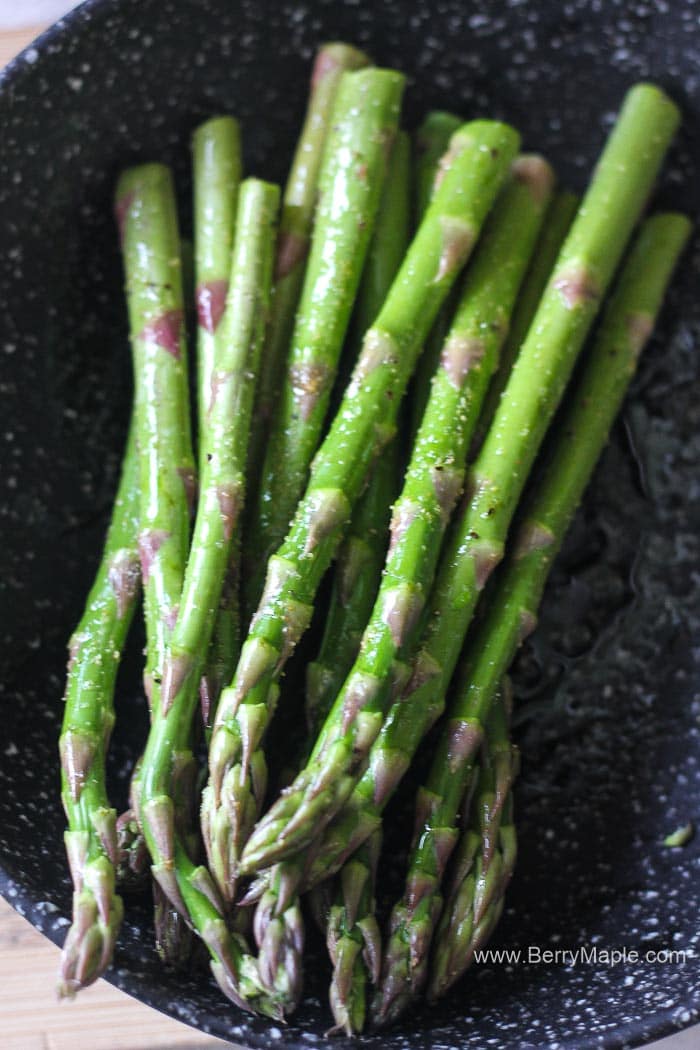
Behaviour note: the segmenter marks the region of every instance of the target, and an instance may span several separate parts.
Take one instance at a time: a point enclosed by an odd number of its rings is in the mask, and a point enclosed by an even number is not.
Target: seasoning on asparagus
[[[317,732],[355,658],[379,585],[387,542],[390,507],[399,484],[397,440],[393,440],[372,470],[367,489],[358,502],[348,534],[333,568],[333,582],[325,626],[318,659],[307,667],[306,714],[308,729],[302,765],[311,750]],[[296,890],[303,876],[304,863],[295,859],[279,865],[271,874],[269,885],[256,910],[254,926],[261,977],[267,987],[285,1001],[286,1011],[292,1013],[301,992],[304,924]],[[354,319],[353,334],[363,334],[378,313],[399,268],[409,241],[409,156],[407,136],[400,132],[394,143],[374,231],[362,277]],[[354,359],[358,353],[353,338],[345,352]]]
[[[222,116],[209,119],[194,130],[192,141],[193,167],[193,209],[195,245],[195,294],[197,313],[197,406],[199,475],[203,475],[210,442],[210,407],[217,330],[223,317],[228,291],[242,163],[239,124],[233,117]],[[235,543],[230,565],[222,589],[219,609],[200,687],[204,725],[209,728],[220,691],[229,679],[234,666],[240,630],[238,583],[238,566],[240,551]]]
[[[517,748],[510,742],[510,724],[511,687],[505,680],[493,700],[475,778],[475,791],[468,803],[468,824],[460,833],[450,867],[450,880],[440,921],[437,929],[430,967],[428,996],[432,1001],[442,996],[472,963],[475,953],[487,943],[499,920],[503,909],[505,893],[514,869],[517,853],[517,839],[513,816],[513,784],[518,772],[519,756]]]
[[[491,702],[521,640],[535,625],[537,609],[549,568],[603,447],[643,347],[651,331],[675,263],[689,235],[690,223],[681,215],[660,215],[646,221],[633,249],[569,407],[553,437],[551,462],[530,500],[511,557],[489,599],[488,611],[467,647],[464,676],[453,697],[425,786],[417,792],[416,839],[409,858],[405,894],[392,911],[391,934],[384,957],[381,993],[376,1016],[382,1021],[395,1019],[424,986],[427,976],[427,956],[441,908],[440,882],[456,838],[455,818],[468,791]],[[509,398],[510,382],[503,398]]]
[[[438,560],[442,539],[463,482],[467,450],[491,376],[497,366],[499,350],[552,187],[551,168],[540,157],[522,156],[514,162],[512,180],[496,203],[478,251],[464,282],[456,315],[446,340],[400,496],[393,509],[390,546],[378,595],[357,658],[320,733],[310,761],[256,829],[249,846],[251,853],[267,838],[270,847],[255,856],[258,863],[292,854],[308,845],[348,797],[364,769],[364,760],[380,729],[393,692],[403,689],[401,662],[414,641]],[[396,764],[391,770],[377,769],[377,794],[393,789],[392,773],[403,774]]]
[[[122,901],[115,891],[115,866],[117,861],[116,814],[108,800],[105,777],[105,759],[114,717],[114,687],[121,654],[137,602],[140,586],[138,551],[139,493],[135,427],[132,420],[121,475],[102,558],[83,613],[70,642],[64,716],[60,740],[62,799],[68,822],[64,838],[73,884],[73,920],[64,943],[60,967],[60,994],[70,996],[99,978],[110,964],[123,913]]]
[[[642,84],[631,90],[601,159],[579,214],[565,243],[504,392],[484,445],[471,469],[467,489],[469,495],[444,552],[429,604],[429,614],[413,663],[412,675],[403,696],[393,705],[369,756],[368,768],[338,819],[326,830],[305,883],[310,886],[335,871],[378,824],[385,797],[376,805],[375,769],[388,769],[396,781],[411,761],[422,738],[444,708],[444,700],[478,596],[501,555],[502,542],[522,486],[588,330],[636,220],[644,206],[678,122],[678,110],[658,88]]]
[[[332,42],[322,45],[315,57],[305,120],[297,143],[282,200],[269,322],[261,359],[249,445],[249,460],[253,468],[250,479],[249,506],[245,521],[252,527],[258,494],[258,475],[279,394],[304,276],[319,192],[319,174],[334,105],[343,73],[362,68],[372,63],[366,55],[350,45]],[[257,596],[249,604],[254,606]]]
[[[259,988],[256,969],[245,956],[242,942],[227,930],[220,901],[206,869],[192,863],[175,820],[175,800],[195,770],[190,735],[199,679],[242,498],[246,443],[271,270],[274,219],[278,200],[277,188],[250,179],[241,188],[230,287],[216,342],[209,410],[211,447],[206,462],[192,544],[185,572],[188,533],[187,476],[181,469],[188,416],[182,321],[174,202],[168,170],[151,164],[126,172],[119,184],[116,204],[122,217],[136,377],[140,470],[141,558],[146,596],[147,647],[151,679],[152,725],[144,755],[140,781],[140,818],[153,862],[152,873],[177,911],[192,922],[213,956],[212,968],[225,993],[240,1004],[249,1000],[275,1017],[280,1013]],[[168,625],[167,636],[149,613],[149,598]],[[163,278],[164,298],[153,302],[153,277]]]
[[[381,832],[377,831],[360,847],[336,877],[335,898],[330,908],[327,929],[327,946],[333,967],[329,998],[336,1025],[327,1034],[343,1031],[348,1035],[359,1034],[363,1030],[367,1012],[367,999],[368,984],[378,985],[381,961],[381,935],[376,916],[375,886],[381,841]]]
[[[314,460],[311,478],[284,544],[269,562],[266,588],[243,648],[232,687],[222,695],[210,752],[211,803],[216,809],[215,820],[228,821],[232,855],[239,854],[251,827],[250,818],[263,800],[250,772],[262,760],[261,741],[274,705],[278,677],[309,622],[318,586],[340,543],[347,522],[375,459],[394,434],[397,411],[423,337],[468,255],[508,169],[515,133],[504,125],[485,121],[472,123],[456,134],[444,177],[379,314],[364,338],[362,351],[339,410]],[[217,879],[226,878],[227,872],[215,871]]]
[[[493,378],[486,395],[472,444],[473,450],[478,450],[490,425],[521,346],[524,341],[562,246],[568,233],[578,208],[580,198],[564,189],[555,194],[546,213],[541,233],[515,307],[508,334],[501,352],[498,369]]]
[[[414,139],[414,211],[417,224],[422,220],[431,198],[439,162],[449,146],[449,140],[462,122],[456,115],[442,111],[431,111],[426,117],[416,132]],[[458,289],[453,288],[447,300],[439,312],[419,357],[409,390],[410,425],[409,430],[411,441],[415,440],[429,396],[432,377],[437,371],[443,344],[456,308]]]
[[[377,212],[391,146],[396,134],[405,77],[391,70],[370,68],[343,74],[338,88],[319,177],[319,200],[304,283],[286,363],[286,371],[272,419],[250,538],[247,590],[251,612],[261,595],[267,561],[284,538],[307,482],[309,466],[320,440],[340,355]]]

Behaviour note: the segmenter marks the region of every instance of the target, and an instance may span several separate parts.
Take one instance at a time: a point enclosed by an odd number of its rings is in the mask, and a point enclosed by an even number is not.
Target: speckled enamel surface
[[[283,179],[303,109],[311,54],[322,39],[346,38],[412,75],[406,113],[413,126],[430,106],[510,119],[523,131],[525,148],[546,151],[564,181],[580,191],[627,85],[640,77],[659,80],[683,106],[686,123],[659,192],[660,202],[699,212],[700,4],[691,0],[577,0],[567,3],[368,2],[239,0],[106,0],[85,5],[23,54],[0,80],[0,491],[0,705],[0,891],[46,935],[60,943],[67,927],[69,880],[63,851],[57,751],[66,645],[98,559],[130,400],[130,367],[111,194],[118,169],[132,160],[165,160],[175,165],[188,230],[188,136],[199,119],[226,110],[241,119],[248,172]],[[540,625],[518,660],[516,723],[524,761],[517,796],[521,856],[495,944],[503,947],[697,949],[700,882],[698,836],[682,849],[663,847],[664,836],[699,817],[700,449],[698,243],[687,255],[626,407],[548,588]],[[698,958],[684,964],[478,966],[436,1010],[416,1010],[398,1030],[365,1036],[359,1045],[380,1048],[618,1048],[687,1025],[700,1016]],[[309,966],[308,998],[287,1029],[245,1017],[222,998],[205,970],[187,979],[166,974],[153,952],[147,901],[130,905],[110,980],[184,1021],[253,1047],[351,1045],[343,1039],[326,1040],[328,965],[318,950]],[[147,727],[136,638],[121,675],[109,779],[116,802],[124,803],[128,771]]]

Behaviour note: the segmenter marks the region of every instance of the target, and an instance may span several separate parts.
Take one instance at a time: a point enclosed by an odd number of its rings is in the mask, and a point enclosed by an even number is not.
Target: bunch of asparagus
[[[644,220],[623,262],[678,122],[677,108],[658,88],[642,84],[630,90],[583,199],[555,189],[555,174],[543,157],[520,153],[520,135],[504,123],[431,112],[411,140],[399,128],[404,79],[346,44],[329,44],[315,58],[307,114],[284,192],[256,178],[242,179],[240,129],[233,117],[214,117],[193,136],[194,288],[183,282],[181,241],[171,171],[157,163],[131,168],[117,182],[115,209],[123,256],[135,386],[133,414],[106,547],[81,621],[72,637],[61,746],[67,853],[74,885],[73,920],[62,955],[61,988],[68,995],[95,980],[110,964],[123,914],[122,895],[152,878],[158,951],[169,965],[196,967],[200,940],[224,995],[241,1007],[282,1020],[301,1000],[305,897],[326,938],[332,967],[330,1002],[337,1031],[396,1019],[417,996],[440,997],[463,974],[498,922],[516,855],[512,791],[519,760],[510,732],[509,666],[521,641],[533,629],[547,574],[605,442],[690,230],[684,216],[663,213]],[[118,819],[104,784],[117,668],[141,591],[147,640],[144,686],[152,723],[131,783],[130,810]],[[382,871],[382,814],[436,721],[432,763],[424,784],[415,784],[415,827],[406,834],[406,878],[382,939],[375,888]],[[269,797],[266,732],[279,706],[302,728],[272,773],[292,770],[276,800]],[[196,305],[196,457],[191,436],[186,303]],[[539,454],[582,348],[614,279],[615,288],[551,435]],[[305,677],[284,672],[300,640],[311,626]],[[306,684],[303,713],[287,681]]]

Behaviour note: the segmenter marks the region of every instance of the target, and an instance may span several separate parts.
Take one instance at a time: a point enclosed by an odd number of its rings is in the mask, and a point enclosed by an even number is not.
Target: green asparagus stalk
[[[524,341],[562,246],[570,228],[579,205],[579,197],[563,189],[555,195],[546,213],[541,234],[536,247],[531,264],[523,284],[513,315],[509,332],[502,350],[498,369],[489,387],[473,440],[473,449],[479,449],[492,420],[521,346]]]
[[[434,111],[429,113],[415,134],[414,145],[415,196],[414,209],[417,224],[422,220],[431,198],[439,162],[448,147],[450,139],[461,123],[457,116],[443,111]],[[457,288],[453,290],[438,315],[419,358],[409,391],[410,419],[410,434],[413,442],[419,429],[430,391],[430,383],[438,367],[443,344],[455,311]]]
[[[340,550],[336,564],[326,624],[318,658],[307,669],[306,711],[308,726],[308,745],[302,761],[306,760],[318,730],[358,652],[361,635],[374,603],[384,562],[390,511],[398,480],[398,447],[394,440],[374,468],[366,490],[357,505],[348,536]],[[255,913],[254,930],[259,952],[259,964],[262,982],[285,1003],[285,1012],[292,1013],[301,995],[304,924],[296,889],[303,875],[303,864],[294,859],[278,866],[271,875],[270,884]],[[355,308],[354,332],[364,333],[377,315],[399,268],[409,240],[409,154],[407,137],[400,132],[393,145],[387,176]],[[355,360],[358,348],[350,346],[350,356]]]
[[[410,763],[421,740],[444,708],[444,700],[479,593],[500,556],[502,541],[518,496],[602,296],[606,290],[634,224],[647,199],[678,120],[677,110],[661,91],[647,84],[632,88],[604,152],[582,206],[565,243],[501,399],[486,440],[472,468],[469,496],[442,558],[429,606],[429,617],[412,664],[412,675],[401,699],[393,705],[370,754],[368,768],[338,819],[327,828],[305,881],[307,888],[332,873],[378,825],[388,796],[377,791],[375,770],[388,770],[395,783]]]
[[[113,695],[119,660],[140,590],[138,550],[139,493],[135,427],[132,421],[122,467],[122,472],[102,558],[79,623],[71,639],[63,725],[59,743],[62,773],[62,798],[69,826],[64,838],[73,884],[73,922],[66,937],[61,958],[59,994],[69,997],[98,978],[109,966],[123,915],[122,901],[115,891],[115,865],[117,860],[116,813],[109,803],[105,779],[105,757],[114,720]]]
[[[356,660],[321,731],[309,763],[261,822],[248,845],[257,865],[294,854],[309,844],[347,799],[363,770],[364,760],[379,731],[394,690],[403,688],[401,660],[411,648],[435,570],[444,532],[463,483],[467,450],[488,384],[497,364],[500,347],[554,181],[550,167],[539,157],[523,156],[513,164],[514,177],[495,207],[479,249],[462,288],[458,310],[446,340],[400,496],[393,509],[390,546],[377,598]],[[391,771],[377,770],[382,781],[377,793],[394,789],[390,772],[403,773],[396,764]]]
[[[220,901],[206,869],[191,862],[175,814],[177,801],[192,794],[186,786],[195,772],[190,736],[202,658],[206,652],[243,496],[246,444],[271,275],[274,219],[278,200],[277,188],[250,179],[241,186],[229,292],[215,345],[208,429],[209,441],[191,550],[186,567],[174,542],[187,515],[185,490],[177,470],[177,443],[169,417],[177,404],[180,433],[185,430],[188,416],[184,375],[172,369],[171,360],[182,366],[183,348],[172,340],[166,345],[149,334],[163,331],[163,322],[152,321],[145,338],[139,325],[140,299],[132,294],[130,300],[136,373],[140,447],[142,527],[148,521],[159,542],[142,547],[142,569],[148,593],[156,565],[163,582],[164,607],[172,610],[172,625],[162,657],[156,648],[160,641],[147,616],[147,640],[150,666],[158,667],[151,688],[152,724],[143,760],[140,782],[140,818],[153,863],[151,872],[172,905],[193,924],[213,956],[212,969],[223,990],[236,1003],[249,1000],[264,1012],[277,1016],[279,1010],[261,992],[254,963],[245,956],[243,942],[227,930]],[[124,220],[125,259],[130,288],[149,288],[138,267],[153,257],[169,259],[169,289],[178,290],[179,281],[170,239],[176,231],[171,189],[165,170],[151,166],[129,172],[120,180],[117,201]],[[185,577],[175,596],[175,565]]]
[[[390,70],[371,68],[343,74],[337,93],[319,179],[320,196],[304,283],[287,360],[286,373],[272,419],[250,539],[248,596],[253,610],[261,594],[267,560],[283,540],[307,480],[309,466],[320,439],[339,358],[375,220],[385,176],[390,149],[396,133],[405,77]]]
[[[243,649],[232,687],[223,692],[209,755],[212,815],[207,822],[229,840],[224,847],[232,862],[229,867],[215,866],[214,873],[221,886],[234,875],[236,862],[262,799],[251,774],[264,760],[259,746],[273,709],[279,675],[310,620],[315,595],[321,579],[337,551],[347,521],[365,483],[373,461],[394,434],[398,408],[421,343],[447,293],[467,257],[510,164],[517,137],[511,129],[495,122],[475,122],[456,134],[440,186],[376,320],[365,336],[359,359],[333,425],[315,457],[310,481],[284,544],[270,560],[265,590]]]
[[[233,248],[237,201],[242,169],[240,130],[237,120],[228,116],[219,116],[208,120],[195,129],[192,140],[193,166],[193,201],[196,305],[198,322],[197,335],[197,412],[199,431],[199,475],[203,476],[209,439],[208,435],[209,415],[216,333],[224,312],[228,290],[231,255]]]
[[[358,1034],[363,1031],[366,1015],[367,984],[375,985],[379,982],[381,958],[381,935],[376,917],[375,892],[376,871],[381,847],[381,832],[377,831],[365,842],[344,866],[336,880],[337,884],[335,898],[331,906],[327,926],[327,947],[333,966],[329,998],[335,1024],[328,1034],[344,1031],[348,1035]]]
[[[434,1000],[442,996],[470,965],[476,952],[488,941],[502,913],[504,898],[516,861],[517,841],[513,817],[512,787],[518,771],[519,755],[517,748],[509,742],[510,690],[505,681],[495,696],[486,727],[485,741],[475,779],[475,792],[468,805],[469,822],[460,835],[451,866],[450,883],[436,936],[429,980],[429,999]]]
[[[356,657],[362,634],[374,604],[385,556],[390,508],[396,494],[399,469],[397,441],[393,441],[377,463],[352,517],[348,534],[338,554],[323,635],[316,660],[309,664],[306,673],[306,713],[310,739],[314,739]],[[381,307],[399,268],[409,242],[410,216],[410,174],[408,137],[400,131],[392,149],[387,177],[363,274],[355,310],[354,325],[356,332],[363,333],[370,327]],[[350,356],[355,360],[357,353],[353,346]]]
[[[195,253],[195,292],[197,312],[197,401],[199,473],[203,477],[210,440],[210,407],[217,330],[224,314],[228,291],[242,163],[239,124],[233,117],[213,117],[196,128],[192,139],[193,169]],[[240,613],[238,605],[238,566],[240,551],[235,544],[221,596],[219,610],[200,688],[204,725],[208,728],[222,687],[229,680],[234,666],[240,630]]]
[[[319,189],[319,174],[334,105],[343,73],[360,69],[372,63],[360,50],[343,43],[329,43],[321,46],[314,61],[306,116],[296,147],[282,201],[270,315],[261,362],[249,446],[249,461],[255,470],[249,481],[249,506],[251,511],[257,508],[258,486],[257,472],[261,463],[272,419],[278,400],[305,272]],[[248,533],[255,520],[250,513],[246,515]],[[248,604],[254,606],[256,598]]]
[[[423,987],[427,976],[427,960],[433,932],[441,911],[440,881],[456,840],[456,816],[472,780],[477,755],[492,699],[521,639],[535,626],[537,609],[549,568],[603,447],[642,348],[651,331],[676,260],[689,235],[690,223],[681,215],[662,215],[648,220],[636,242],[570,405],[554,437],[552,458],[544,479],[532,496],[512,554],[489,601],[488,611],[467,648],[464,675],[451,703],[425,786],[418,791],[416,814],[416,839],[409,858],[405,893],[392,912],[390,937],[384,958],[382,988],[376,1011],[379,1021],[394,1020]]]

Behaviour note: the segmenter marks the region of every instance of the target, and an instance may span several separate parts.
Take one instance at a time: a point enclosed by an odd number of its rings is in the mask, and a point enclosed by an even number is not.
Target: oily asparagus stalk
[[[270,561],[265,591],[243,648],[232,687],[223,693],[210,750],[211,804],[215,807],[208,826],[216,825],[229,837],[229,856],[239,856],[261,798],[250,772],[263,759],[260,744],[273,709],[279,675],[310,620],[314,600],[321,578],[335,555],[349,517],[365,483],[373,462],[394,433],[398,408],[420,346],[444,298],[466,260],[507,171],[518,138],[510,128],[492,121],[473,122],[455,135],[440,186],[375,322],[365,335],[362,350],[337,415],[314,460],[310,481],[284,544]],[[219,883],[227,881],[234,868],[214,870]]]
[[[152,710],[152,685],[162,674],[164,657],[178,605],[189,541],[190,515],[195,479],[189,424],[184,300],[181,273],[180,241],[171,172],[163,165],[153,164],[132,168],[121,176],[116,190],[115,209],[121,237],[135,377],[137,441],[139,448],[140,532],[138,539],[148,643],[144,687]],[[171,508],[167,515],[153,501],[147,503],[143,497],[148,478],[160,472],[162,486],[162,507]],[[182,922],[179,935],[174,921],[170,936],[161,944],[172,944],[189,939]],[[139,794],[142,766],[133,785],[132,795]],[[137,825],[141,825],[141,813],[135,813]],[[139,852],[135,846],[131,852],[132,860]]]
[[[267,561],[283,540],[307,480],[309,466],[320,440],[340,355],[375,220],[392,142],[396,133],[405,78],[394,71],[370,68],[343,74],[338,88],[319,177],[319,200],[304,283],[286,363],[286,375],[275,406],[250,535],[247,592],[251,611],[260,597]]]
[[[536,612],[549,568],[604,445],[643,346],[650,333],[677,258],[688,237],[690,225],[685,217],[671,214],[653,217],[644,224],[623,273],[570,405],[554,436],[552,458],[544,477],[531,498],[511,556],[490,597],[488,610],[467,647],[464,675],[450,705],[426,783],[418,792],[416,807],[416,838],[409,858],[405,894],[392,911],[391,932],[384,957],[382,986],[376,1009],[379,1021],[394,1020],[423,988],[427,977],[427,960],[434,929],[442,909],[441,879],[456,840],[456,816],[469,788],[492,699],[521,639],[535,626]]]
[[[303,884],[308,888],[332,873],[378,825],[388,797],[377,792],[376,771],[388,770],[395,783],[409,765],[421,740],[444,708],[444,698],[479,594],[500,556],[502,543],[519,494],[578,353],[635,222],[645,204],[678,121],[677,109],[660,90],[648,84],[632,88],[601,158],[586,197],[564,245],[500,401],[484,445],[472,467],[467,501],[446,546],[429,605],[429,615],[412,663],[412,675],[402,697],[392,706],[370,754],[368,767],[340,816],[329,825]]]
[[[451,864],[450,882],[436,936],[429,977],[428,996],[432,1001],[441,997],[471,964],[475,953],[488,941],[502,914],[505,893],[513,871],[517,854],[517,839],[513,816],[512,787],[518,771],[520,753],[510,740],[510,686],[505,680],[493,700],[475,780],[475,792],[468,804],[468,824],[460,833]]]
[[[328,1035],[343,1031],[348,1035],[358,1034],[363,1030],[367,1011],[366,1002],[368,984],[377,985],[380,975],[381,953],[381,935],[376,916],[375,889],[377,867],[381,845],[381,831],[376,831],[358,850],[345,865],[336,879],[335,897],[329,911],[327,927],[327,947],[333,966],[329,997],[335,1023]]]
[[[413,642],[434,574],[445,529],[463,484],[467,450],[488,384],[497,364],[500,345],[532,250],[554,179],[550,168],[540,157],[522,156],[513,164],[513,178],[497,203],[460,294],[460,304],[447,337],[400,496],[393,509],[390,546],[377,599],[361,643],[359,654],[326,720],[309,762],[259,825],[248,847],[253,852],[267,839],[269,845],[256,854],[256,864],[293,854],[308,845],[347,799],[363,770],[364,760],[379,731],[394,691],[402,689],[402,661]],[[377,790],[392,790],[390,777]]]
[[[114,720],[113,693],[120,656],[141,588],[138,553],[139,492],[135,426],[132,421],[110,524],[102,558],[83,613],[70,642],[63,725],[59,743],[62,775],[62,799],[68,822],[64,838],[73,884],[73,920],[62,949],[59,994],[71,996],[98,978],[109,966],[123,914],[122,902],[115,890],[115,867],[117,859],[116,813],[109,803],[105,779],[105,757]]]
[[[243,942],[226,928],[222,905],[206,869],[190,860],[176,816],[176,802],[191,795],[186,786],[195,774],[195,761],[190,748],[192,722],[202,661],[206,651],[242,501],[247,437],[271,276],[274,223],[278,199],[276,187],[250,179],[241,186],[228,296],[215,344],[209,419],[210,448],[206,460],[189,559],[178,564],[184,577],[176,596],[163,585],[164,605],[174,613],[163,655],[152,653],[159,641],[146,620],[149,663],[158,667],[151,684],[152,725],[144,755],[140,781],[140,817],[152,862],[152,873],[172,905],[194,925],[212,955],[212,969],[224,992],[239,1005],[249,1001],[275,1017],[279,1011],[260,989],[255,965],[245,954]],[[150,522],[158,541],[142,546],[142,570],[147,590],[154,576],[154,566],[166,556],[167,584],[174,583],[174,567],[181,550],[172,544],[188,511],[168,414],[178,405],[180,430],[187,428],[186,386],[178,390],[180,375],[169,362],[182,363],[184,347],[150,337],[150,331],[163,332],[163,321],[155,320],[145,337],[137,326],[139,299],[130,298],[137,383],[137,415],[139,419],[142,524]],[[160,247],[165,250],[176,220],[164,184],[164,169],[149,167],[126,173],[120,182],[117,200],[124,216],[125,256],[131,287],[147,287],[137,267]],[[170,288],[178,289],[178,271],[170,262]],[[163,244],[154,243],[154,230],[162,233]],[[152,203],[148,196],[155,188],[162,191]]]
[[[417,225],[421,220],[431,198],[439,162],[448,147],[450,139],[461,123],[457,116],[443,111],[431,111],[416,132],[414,142],[414,211]],[[415,440],[430,392],[430,383],[438,367],[442,346],[455,310],[457,289],[453,289],[447,301],[439,313],[418,360],[409,393],[411,439]]]
[[[216,336],[216,332],[224,313],[228,291],[238,195],[242,166],[239,122],[228,116],[218,116],[208,120],[195,129],[192,139],[193,173],[193,210],[196,308],[197,314],[197,400],[199,475],[203,475],[209,440],[208,422]]]
[[[195,244],[195,296],[197,312],[197,401],[199,475],[203,476],[207,454],[210,450],[210,407],[217,330],[224,314],[228,291],[242,163],[239,122],[228,116],[218,116],[208,120],[195,129],[192,140],[193,172],[193,209]],[[239,634],[238,581],[239,550],[235,548],[222,590],[219,609],[200,688],[204,725],[208,727],[220,692],[233,670]]]
[[[319,175],[333,109],[343,73],[360,69],[372,63],[360,50],[346,44],[333,42],[321,45],[314,60],[306,115],[296,147],[282,200],[269,322],[262,355],[249,443],[249,462],[254,466],[249,482],[249,508],[257,508],[258,484],[257,477],[280,389],[304,278],[319,190]],[[253,526],[254,518],[248,512],[246,532]],[[249,604],[254,606],[257,596]]]
[[[384,562],[391,504],[398,484],[398,442],[393,440],[374,468],[365,492],[359,500],[347,536],[336,561],[326,624],[317,660],[307,668],[306,713],[308,728],[305,762],[318,730],[358,652],[362,632],[373,607]],[[296,889],[303,875],[303,864],[295,859],[281,864],[272,872],[268,888],[256,910],[254,925],[262,981],[285,1003],[286,1012],[292,1013],[301,995],[304,924]],[[409,153],[407,136],[400,132],[393,145],[386,179],[355,308],[354,331],[363,334],[378,313],[399,268],[409,240]],[[356,359],[358,348],[351,343],[349,356]]]
[[[521,290],[513,315],[509,332],[501,352],[499,367],[489,387],[473,440],[473,449],[479,449],[492,420],[520,348],[523,343],[560,251],[578,209],[579,197],[563,189],[555,194],[546,213],[540,237],[536,246],[532,261]]]
[[[396,494],[399,469],[397,441],[393,441],[377,463],[352,517],[347,537],[339,551],[333,573],[333,582],[322,639],[316,659],[308,665],[306,675],[306,718],[312,743],[355,659],[363,631],[374,604],[385,556],[390,507]],[[386,181],[363,274],[354,315],[354,330],[362,334],[370,327],[381,307],[399,268],[410,239],[410,175],[409,142],[405,133],[399,132],[392,149]],[[357,349],[352,347],[350,356],[356,359]]]

